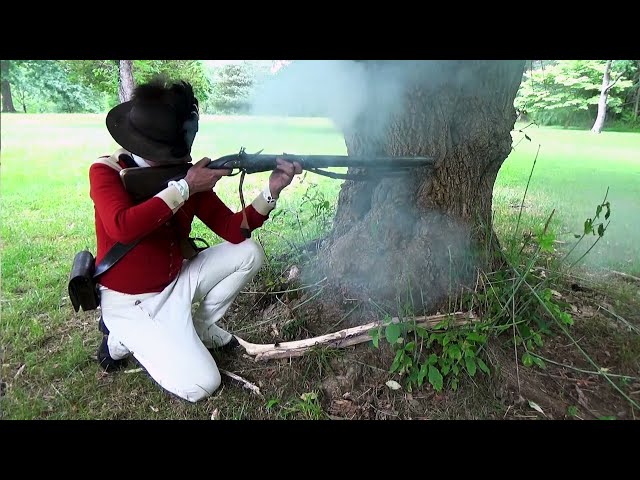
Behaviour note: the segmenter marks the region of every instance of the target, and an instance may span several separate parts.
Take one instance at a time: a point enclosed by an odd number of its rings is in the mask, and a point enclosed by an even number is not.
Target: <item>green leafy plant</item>
[[[587,218],[584,223],[584,229],[582,234],[573,234],[578,240],[562,260],[566,260],[581,242],[589,235],[596,236],[597,234],[597,238],[594,242],[584,254],[571,264],[569,268],[571,268],[579,263],[595,246],[604,235],[610,223],[609,218],[611,214],[611,209],[610,202],[606,200],[608,199],[609,188],[607,188],[603,201],[596,206],[596,211],[593,218]],[[604,209],[605,210],[604,219],[607,223],[605,226],[604,222],[597,223]]]
[[[314,183],[310,183],[303,195],[300,205],[301,210],[307,205],[311,207],[309,210],[311,212],[309,220],[311,222],[317,222],[319,234],[325,233],[330,226],[334,213],[335,205],[326,198],[326,196],[322,190],[318,188],[318,184]]]
[[[380,339],[384,339],[394,350],[395,356],[389,371],[403,378],[406,390],[410,392],[421,387],[426,381],[437,391],[444,390],[445,380],[450,381],[450,385],[453,390],[457,390],[460,380],[460,376],[464,374],[474,377],[479,370],[487,374],[491,371],[483,359],[478,356],[480,346],[486,342],[485,326],[480,324],[467,328],[458,328],[453,326],[446,320],[437,325],[431,331],[419,325],[412,325],[412,322],[392,323],[391,318],[387,317],[380,328],[370,331],[374,346],[378,349]]]

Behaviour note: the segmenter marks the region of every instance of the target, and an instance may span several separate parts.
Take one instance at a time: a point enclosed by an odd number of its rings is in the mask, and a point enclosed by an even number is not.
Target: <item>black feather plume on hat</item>
[[[198,129],[199,119],[199,108],[198,101],[194,94],[192,86],[186,82],[182,81],[172,85],[170,90],[175,96],[175,102],[173,106],[176,112],[177,118],[182,127],[182,134],[180,137],[184,142],[174,147],[173,154],[177,156],[187,155],[191,150]]]
[[[179,130],[177,137],[179,142],[172,148],[172,154],[179,158],[189,154],[198,130],[199,116],[199,104],[192,87],[188,82],[182,81],[173,84],[167,89],[163,80],[158,77],[147,83],[136,87],[131,99],[140,103],[165,103],[171,106],[175,114]]]
[[[136,86],[132,94],[131,100],[137,103],[150,103],[155,102],[160,103],[166,100],[167,89],[165,87],[163,81],[158,78],[156,78],[147,83]]]

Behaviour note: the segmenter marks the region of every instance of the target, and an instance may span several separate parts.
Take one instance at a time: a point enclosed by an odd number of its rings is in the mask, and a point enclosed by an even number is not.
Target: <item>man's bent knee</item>
[[[265,254],[261,245],[253,239],[247,239],[237,245],[239,249],[242,253],[245,264],[253,271],[258,271],[263,265],[265,261]]]
[[[152,362],[138,354],[137,357],[141,364],[146,367],[149,374],[162,388],[179,397],[190,402],[197,402],[210,396],[218,389],[221,383],[220,373],[214,360],[206,349],[195,346],[196,350],[202,350],[202,355],[197,354],[191,355],[187,352],[178,351],[174,353],[177,357],[175,362],[163,362],[164,358],[158,362]]]
[[[202,400],[212,395],[219,387],[221,383],[221,378],[219,373],[216,369],[216,371],[200,377],[189,383],[173,389],[168,390],[186,400],[194,403]]]

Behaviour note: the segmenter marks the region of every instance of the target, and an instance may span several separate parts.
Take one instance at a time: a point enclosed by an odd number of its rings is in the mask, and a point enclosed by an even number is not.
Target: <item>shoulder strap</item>
[[[96,266],[93,278],[94,280],[105,273],[129,252],[134,247],[138,244],[141,239],[138,239],[132,243],[126,244],[116,243],[107,253],[99,265]],[[130,155],[123,148],[114,153],[110,158],[101,157],[95,162],[104,163],[112,167],[112,168],[121,170],[122,168],[117,161],[121,161],[125,164],[125,168],[130,168],[138,166]]]
[[[104,164],[110,167],[119,172],[125,168],[139,167],[129,152],[122,148],[119,149],[110,156],[103,156],[96,159],[93,163],[99,163]]]
[[[105,273],[131,250],[136,245],[140,242],[140,238],[132,243],[126,244],[116,243],[107,253],[99,265],[96,266],[93,278],[94,280]]]
[[[130,154],[126,153],[123,152],[118,155],[118,160],[123,162],[125,164],[125,168],[133,168],[138,167],[138,165]]]

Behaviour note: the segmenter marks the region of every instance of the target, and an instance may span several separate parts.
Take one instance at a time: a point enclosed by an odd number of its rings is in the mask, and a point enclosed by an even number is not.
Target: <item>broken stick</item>
[[[240,376],[225,370],[219,369],[220,373],[238,382],[245,388],[249,390],[258,396],[262,396],[259,387],[248,381]]]
[[[337,348],[342,348],[366,342],[372,340],[368,332],[385,324],[381,320],[363,325],[342,330],[332,333],[303,340],[287,342],[277,344],[255,344],[246,341],[237,336],[235,337],[248,354],[254,356],[256,361],[280,358],[288,358],[301,356],[314,347],[320,345],[331,346]],[[415,318],[415,325],[428,328],[433,327],[445,319],[450,318],[453,325],[463,325],[476,320],[472,313],[457,312],[452,314],[448,314],[418,317]],[[401,323],[398,318],[394,317],[390,323]]]

